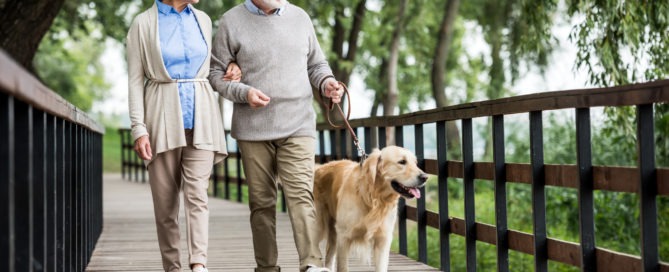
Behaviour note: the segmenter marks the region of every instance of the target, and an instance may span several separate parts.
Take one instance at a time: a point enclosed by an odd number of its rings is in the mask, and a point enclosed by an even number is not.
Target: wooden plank
[[[161,260],[155,230],[151,198],[148,184],[135,183],[121,180],[120,174],[110,174],[104,176],[104,231],[96,247],[86,271],[162,271]],[[248,205],[214,198],[210,198],[209,203],[210,213],[209,264],[210,271],[252,271],[255,266],[251,236]],[[279,248],[279,264],[284,271],[298,271],[298,258],[288,217],[286,213],[277,213],[277,241]],[[389,271],[439,271],[439,270],[417,262],[399,254],[391,253]],[[371,271],[373,268],[356,260],[350,260],[350,271]],[[182,244],[182,265],[187,263],[187,251],[185,235],[185,225],[181,225]],[[179,222],[185,222],[183,214]]]

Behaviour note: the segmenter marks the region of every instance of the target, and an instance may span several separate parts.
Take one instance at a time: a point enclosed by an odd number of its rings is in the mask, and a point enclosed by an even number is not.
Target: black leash
[[[359,164],[361,165],[367,157],[367,155],[363,148],[361,148],[359,141],[353,129],[348,121],[350,117],[351,109],[351,99],[347,87],[342,81],[338,83],[343,87],[344,91],[344,95],[348,98],[348,111],[345,115],[339,103],[333,103],[331,99],[328,106],[327,104],[326,106],[328,110],[325,114],[329,124],[334,128],[338,129],[344,126],[338,126],[333,123],[330,118],[330,112],[334,109],[335,105],[343,119],[344,122],[348,130],[352,137],[353,142],[358,150],[358,153],[361,159]]]

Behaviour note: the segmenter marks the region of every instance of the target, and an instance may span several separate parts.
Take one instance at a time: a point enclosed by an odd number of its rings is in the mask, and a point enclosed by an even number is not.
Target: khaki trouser
[[[158,154],[148,167],[150,184],[152,193],[156,226],[164,270],[169,272],[181,271],[180,255],[179,251],[180,245],[180,238],[178,217],[180,201],[178,192],[183,189],[189,259],[191,265],[197,263],[206,265],[207,259],[209,211],[207,205],[208,199],[207,190],[215,152],[195,149],[192,145],[192,130],[186,130],[186,137],[188,146],[172,150]]]
[[[251,212],[251,223],[255,256],[257,265],[256,272],[274,271],[281,271],[277,264],[276,219],[277,186],[276,177],[280,180],[284,191],[300,263],[300,270],[304,271],[308,265],[322,266],[322,262],[316,231],[316,223],[313,197],[314,139],[310,137],[291,137],[285,139],[255,142],[243,141],[238,142],[243,162],[244,170],[249,187],[249,204]]]

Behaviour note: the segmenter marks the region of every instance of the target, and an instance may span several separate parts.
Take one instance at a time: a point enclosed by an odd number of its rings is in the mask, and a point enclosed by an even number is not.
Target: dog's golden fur
[[[409,150],[395,146],[390,146],[380,150],[374,150],[361,166],[359,163],[348,160],[334,161],[316,168],[314,179],[314,195],[321,240],[327,239],[325,265],[334,270],[334,261],[335,255],[337,271],[348,271],[348,253],[352,252],[363,260],[368,260],[373,257],[376,271],[387,271],[389,253],[397,211],[397,201],[401,194],[406,198],[420,197],[419,187],[424,185],[427,175],[417,167],[416,157]]]

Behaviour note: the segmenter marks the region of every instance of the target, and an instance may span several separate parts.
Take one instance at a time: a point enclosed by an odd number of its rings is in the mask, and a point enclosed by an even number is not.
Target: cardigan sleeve
[[[140,27],[138,22],[138,18],[135,18],[126,38],[126,47],[128,70],[128,92],[129,112],[131,124],[131,130],[133,141],[134,141],[143,136],[148,134],[144,118],[144,83],[145,79],[144,70],[142,63],[142,59],[140,40]]]

